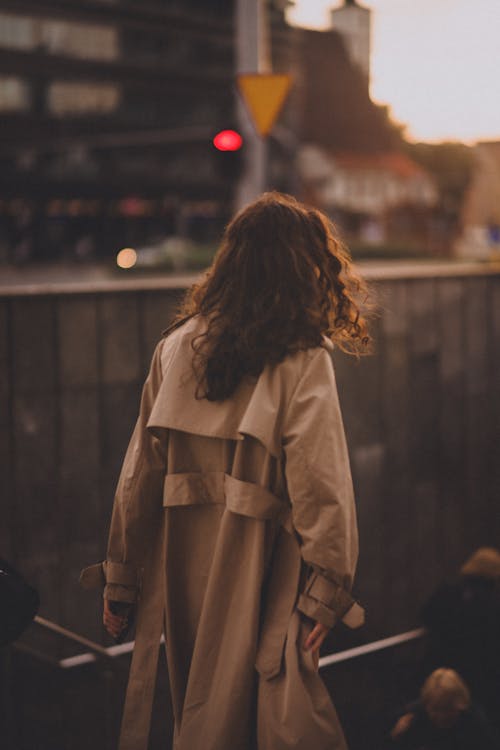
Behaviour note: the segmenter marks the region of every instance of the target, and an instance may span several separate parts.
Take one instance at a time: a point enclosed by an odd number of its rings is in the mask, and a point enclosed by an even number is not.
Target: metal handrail
[[[35,624],[64,638],[69,641],[85,647],[90,650],[88,661],[101,661],[101,668],[98,673],[99,678],[104,681],[104,695],[106,720],[103,735],[103,747],[110,750],[115,747],[115,740],[112,716],[117,713],[115,698],[114,682],[118,671],[126,667],[124,663],[115,660],[115,653],[95,642],[71,630],[37,615],[34,619]],[[65,660],[56,659],[45,653],[34,648],[29,644],[17,641],[13,643],[14,648],[30,655],[40,662],[45,662],[58,669],[64,667]],[[9,713],[7,728],[6,749],[15,750],[18,746],[14,744],[14,738],[9,729],[11,719]],[[5,672],[5,680],[9,679],[8,674],[11,668],[8,662]],[[120,645],[112,648],[119,649]],[[107,668],[113,665],[113,669]]]
[[[91,653],[83,654],[88,658],[78,663],[86,663],[96,661],[98,657],[113,662],[117,654],[115,650],[121,648],[118,646],[107,648],[71,630],[40,616],[35,616],[34,623],[61,636],[70,641],[86,647]],[[34,656],[47,659],[47,656],[27,647],[23,644],[19,644],[22,650],[30,651]],[[53,660],[54,665],[61,667],[65,667],[66,658],[61,660]],[[69,661],[76,659],[80,657],[70,657]]]
[[[109,660],[113,660],[122,655],[133,652],[135,641],[130,641],[109,647],[104,647],[87,638],[44,618],[38,616],[34,618],[37,624],[74,642],[85,646],[90,650],[81,654],[65,658],[55,662],[59,667],[64,669],[73,668],[97,661],[98,656]],[[397,646],[404,643],[421,638],[426,634],[426,628],[418,628],[400,634],[335,653],[321,657],[319,661],[319,669],[323,669],[334,664]],[[163,635],[160,642],[166,642]]]
[[[418,628],[401,634],[376,641],[319,658],[319,668],[321,669],[333,664],[396,646],[403,643],[418,639],[424,636],[427,632],[425,628]]]

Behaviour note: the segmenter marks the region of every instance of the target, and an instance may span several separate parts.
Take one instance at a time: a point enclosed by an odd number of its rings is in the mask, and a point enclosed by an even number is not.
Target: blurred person
[[[456,669],[464,678],[470,687],[474,698],[481,703],[492,720],[500,727],[500,552],[494,548],[483,547],[478,549],[463,565],[456,580],[442,584],[433,594],[423,608],[422,619],[428,631],[429,652],[428,657],[431,668],[442,665]]]
[[[409,705],[406,711],[397,721],[391,732],[392,743],[406,750],[492,750],[497,747],[492,730],[481,709],[472,703],[469,689],[455,670],[441,668],[436,670],[427,678],[422,687],[419,700]]]
[[[0,647],[6,646],[18,638],[33,620],[37,613],[40,604],[38,592],[31,585],[27,583],[18,571],[4,559],[0,557]]]
[[[366,349],[369,338],[360,306],[366,292],[326,217],[289,196],[269,192],[238,213],[226,229],[218,252],[204,279],[189,291],[179,316],[156,347],[142,396],[139,418],[126,455],[115,498],[106,563],[83,570],[82,584],[104,586],[104,625],[118,639],[135,614],[136,640],[122,725],[120,750],[146,750],[160,638],[164,631],[174,718],[174,750],[329,750],[346,748],[342,730],[318,669],[319,649],[329,629],[341,620],[353,628],[363,623],[363,611],[350,594],[358,548],[352,481],[331,357],[333,346],[355,353]]]

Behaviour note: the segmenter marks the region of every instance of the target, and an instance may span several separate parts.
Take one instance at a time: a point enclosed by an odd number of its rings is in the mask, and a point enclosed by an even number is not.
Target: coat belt
[[[164,482],[163,503],[166,507],[212,503],[224,504],[232,512],[261,520],[275,520],[285,523],[290,513],[290,504],[260,485],[242,480],[221,471],[198,472],[167,474]]]

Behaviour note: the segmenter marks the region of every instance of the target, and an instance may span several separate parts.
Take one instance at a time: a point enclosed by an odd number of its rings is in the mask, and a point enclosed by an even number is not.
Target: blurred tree
[[[434,178],[440,194],[440,198],[437,210],[446,216],[456,226],[459,220],[465,194],[471,179],[474,161],[473,148],[459,142],[446,142],[435,144],[405,142],[403,148],[410,157],[428,171]]]

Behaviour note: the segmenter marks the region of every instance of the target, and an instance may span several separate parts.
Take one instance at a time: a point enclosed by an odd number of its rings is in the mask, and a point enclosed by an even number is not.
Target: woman
[[[174,750],[265,750],[346,748],[333,706],[317,672],[318,652],[328,630],[341,619],[354,626],[362,623],[362,611],[349,594],[357,556],[357,536],[351,476],[330,354],[334,343],[352,353],[365,347],[369,337],[355,297],[364,290],[325,216],[285,195],[269,192],[240,212],[227,227],[219,251],[204,280],[190,290],[177,320],[158,344],[143,391],[139,417],[124,462],[116,494],[106,562],[83,572],[83,585],[104,585],[104,624],[117,637],[128,622],[109,602],[128,603],[136,608],[136,638],[121,735],[121,750],[146,749],[160,635],[164,632],[175,723]]]

